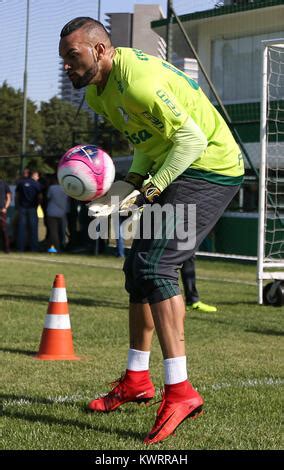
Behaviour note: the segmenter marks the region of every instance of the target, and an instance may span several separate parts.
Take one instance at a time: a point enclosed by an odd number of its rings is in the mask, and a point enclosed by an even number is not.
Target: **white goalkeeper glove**
[[[98,199],[87,204],[88,210],[88,215],[92,217],[105,217],[110,215],[115,212],[119,212],[120,203],[125,200],[128,196],[134,196],[139,194],[139,191],[135,190],[134,185],[128,182],[119,180],[119,181],[114,182],[107,194]]]
[[[134,191],[130,194],[124,199],[122,201],[119,206],[120,213],[126,215],[130,213],[138,210],[142,210],[146,204],[154,204],[157,200],[161,192],[157,187],[153,185],[151,181],[138,191]]]

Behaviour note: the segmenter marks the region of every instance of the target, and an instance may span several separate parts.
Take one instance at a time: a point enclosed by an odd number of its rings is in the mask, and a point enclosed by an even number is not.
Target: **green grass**
[[[127,404],[116,412],[108,414],[85,414],[84,405],[96,395],[108,390],[107,383],[118,377],[125,367],[128,344],[127,296],[125,292],[121,261],[113,257],[22,255],[0,255],[1,276],[0,295],[1,336],[0,354],[1,364],[1,409],[0,444],[2,449],[109,449],[146,450],[142,440],[153,424],[157,405],[150,407]],[[188,363],[191,381],[205,398],[205,415],[194,421],[185,421],[175,436],[156,446],[157,449],[282,449],[280,425],[281,417],[281,391],[283,368],[281,362],[281,347],[283,357],[283,308],[259,307],[256,302],[255,267],[241,264],[212,261],[199,261],[197,265],[198,285],[202,300],[218,305],[217,314],[195,313],[187,314],[186,333]],[[42,361],[33,359],[38,349],[53,280],[56,273],[63,273],[66,280],[75,351],[82,361]],[[162,358],[158,342],[155,337],[151,358],[151,372],[158,391],[163,383]]]

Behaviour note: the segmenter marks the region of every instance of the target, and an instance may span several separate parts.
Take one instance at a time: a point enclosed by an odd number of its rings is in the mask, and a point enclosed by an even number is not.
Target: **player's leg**
[[[150,351],[153,334],[155,326],[154,325],[152,314],[150,307],[148,303],[130,303],[129,308],[129,328],[130,344],[130,348],[140,351]]]
[[[178,269],[186,259],[193,254],[195,249],[211,230],[236,191],[222,188],[216,195],[217,186],[203,181],[184,180],[175,182],[162,193],[161,200],[163,207],[171,201],[173,205],[184,204],[184,217],[179,216],[171,220],[171,228],[177,233],[177,229],[180,223],[184,224],[184,233],[191,233],[191,214],[187,212],[188,204],[196,204],[196,236],[195,245],[180,242],[177,235],[172,238],[168,237],[170,230],[162,223],[162,236],[160,240],[151,240],[151,244],[146,251],[143,245],[141,251],[136,252],[133,270],[135,277],[136,283],[143,287],[143,292],[150,304],[155,326],[164,357],[165,388],[161,405],[158,410],[155,424],[145,440],[146,443],[156,443],[168,437],[186,418],[195,417],[200,413],[203,403],[202,398],[187,379],[187,372],[184,339],[184,305],[179,291],[178,280]],[[208,197],[212,193],[212,198]]]
[[[127,402],[146,403],[155,396],[155,389],[150,377],[149,368],[150,352],[154,326],[151,310],[148,303],[144,300],[140,291],[133,282],[134,277],[132,271],[133,264],[131,254],[125,262],[124,271],[125,271],[127,288],[130,293],[129,316],[129,336],[130,346],[128,351],[127,366],[124,375],[114,384],[114,388],[107,394],[103,397],[91,401],[87,408],[92,411],[103,412],[114,411],[120,406]]]
[[[185,356],[184,326],[185,312],[184,302],[181,295],[177,295],[165,300],[151,305],[152,313],[156,330],[158,336],[164,359]]]

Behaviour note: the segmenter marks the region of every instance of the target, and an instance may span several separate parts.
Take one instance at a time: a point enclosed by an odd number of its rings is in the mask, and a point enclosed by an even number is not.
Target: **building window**
[[[283,32],[275,32],[273,33],[229,39],[217,39],[212,42],[212,76],[213,82],[222,100],[226,103],[231,103],[252,102],[260,100],[261,86],[262,48],[261,40],[275,39],[283,37]]]

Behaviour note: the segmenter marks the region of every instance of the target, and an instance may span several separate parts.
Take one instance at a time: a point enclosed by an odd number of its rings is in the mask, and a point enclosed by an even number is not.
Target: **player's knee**
[[[144,297],[148,299],[149,303],[153,303],[165,300],[179,294],[178,279],[178,275],[173,266],[172,270],[169,266],[166,267],[160,264],[155,265],[148,262],[141,256],[137,256],[134,265],[132,269],[135,285],[139,287]]]
[[[146,275],[139,277],[139,282],[144,296],[147,298],[149,303],[151,304],[163,301],[179,294],[180,293],[178,283],[176,280],[167,278],[164,275],[161,279],[157,274],[154,278],[149,279]]]

